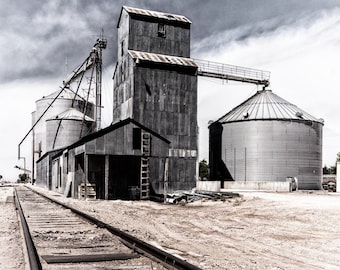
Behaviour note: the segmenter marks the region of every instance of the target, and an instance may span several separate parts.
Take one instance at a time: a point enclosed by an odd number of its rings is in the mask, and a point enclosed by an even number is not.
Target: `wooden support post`
[[[104,186],[105,200],[108,200],[109,198],[108,194],[109,192],[109,155],[105,155],[105,177],[104,182],[105,180]]]
[[[168,188],[168,174],[169,162],[169,158],[167,157],[165,158],[164,173],[164,203],[166,203]]]
[[[88,185],[88,174],[89,176],[88,169],[88,156],[85,152],[84,154],[84,178],[85,176],[84,183],[84,199],[86,200],[88,196],[87,183]]]

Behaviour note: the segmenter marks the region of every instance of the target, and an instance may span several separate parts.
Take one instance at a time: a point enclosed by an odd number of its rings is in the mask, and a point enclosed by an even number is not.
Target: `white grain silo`
[[[80,111],[83,111],[85,104],[85,100],[79,96],[75,94],[72,90],[68,89],[64,89],[64,91],[55,99],[59,93],[59,91],[57,91],[36,101],[36,111],[32,115],[33,119],[32,120],[33,124],[43,115],[42,117],[37,124],[34,129],[34,138],[35,152],[39,151],[42,156],[47,150],[46,145],[46,120],[68,110],[70,108],[74,108]],[[94,106],[91,102],[87,106],[87,111],[86,115],[93,118],[93,114]],[[45,111],[52,102],[54,103],[52,105],[46,112]]]
[[[81,112],[73,108],[70,108],[64,112],[46,120],[46,147],[47,151],[58,149],[68,146],[77,141],[82,137],[91,133],[94,121],[93,119],[85,115]]]
[[[236,181],[256,181],[260,182],[271,181],[284,181],[290,176],[298,178],[298,189],[321,189],[322,167],[322,139],[323,119],[318,119],[278,96],[270,90],[262,90],[257,93],[209,126],[210,132],[210,161],[213,180],[231,178]]]

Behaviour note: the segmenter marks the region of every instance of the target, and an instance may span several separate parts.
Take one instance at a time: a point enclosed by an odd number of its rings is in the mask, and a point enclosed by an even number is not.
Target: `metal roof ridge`
[[[133,14],[149,17],[157,18],[165,20],[174,21],[191,24],[192,22],[186,17],[182,15],[169,13],[157,11],[150,10],[139,8],[132,7],[124,5],[123,4],[122,9],[123,11],[123,9],[127,11],[128,13]]]
[[[64,111],[46,120],[46,121],[53,120],[81,120],[83,117],[83,113],[75,108],[73,108],[71,107]],[[87,115],[86,114],[84,120],[88,122],[94,122],[95,120]]]
[[[132,118],[126,118],[126,119],[118,121],[119,122],[112,123],[108,126],[100,130],[87,135],[70,145],[65,148],[66,149],[72,149],[80,145],[90,141],[96,138],[103,136],[108,133],[121,127],[131,123],[138,126],[142,129],[148,132],[154,136],[169,144],[171,143],[168,139],[164,137],[160,134],[150,129]]]
[[[134,59],[138,59],[146,61],[154,62],[163,63],[182,66],[190,66],[198,68],[198,67],[195,62],[192,58],[177,56],[163,54],[153,53],[141,51],[132,50],[128,50],[128,54]]]

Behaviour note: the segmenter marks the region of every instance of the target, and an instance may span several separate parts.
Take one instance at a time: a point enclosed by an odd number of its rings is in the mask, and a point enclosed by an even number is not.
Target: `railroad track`
[[[199,270],[200,268],[164,251],[153,246],[91,216],[78,210],[68,206],[24,186],[20,186],[15,189],[15,202],[21,221],[26,243],[27,251],[31,269],[37,270],[44,269],[70,269],[74,270],[78,269],[87,270],[93,269],[98,270],[135,269],[150,269],[154,270],[163,269],[182,269]]]

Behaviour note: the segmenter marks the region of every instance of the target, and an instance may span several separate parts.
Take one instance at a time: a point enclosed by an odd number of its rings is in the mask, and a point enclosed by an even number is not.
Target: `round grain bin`
[[[58,149],[68,146],[77,141],[82,137],[91,133],[94,120],[86,115],[83,120],[83,113],[73,108],[72,108],[56,116],[46,120],[46,143],[47,151]]]
[[[85,104],[84,99],[77,95],[71,90],[66,88],[62,92],[54,102],[53,101],[60,91],[57,91],[36,101],[36,110],[32,116],[33,118],[33,123],[35,123],[41,116],[52,102],[53,102],[52,106],[49,109],[44,115],[35,127],[34,129],[35,139],[34,137],[35,151],[41,150],[41,155],[50,149],[46,149],[46,120],[63,112],[71,108],[73,102],[73,108],[83,111]],[[86,115],[93,118],[94,112],[94,106],[92,103],[88,103],[87,107],[87,111]]]
[[[322,139],[323,119],[318,119],[278,96],[270,90],[262,90],[257,93],[209,126],[210,132],[210,161],[213,178],[227,178],[226,174],[230,175],[234,181],[255,181],[259,182],[276,181],[286,181],[286,177],[298,177],[298,189],[321,189],[322,169]]]

